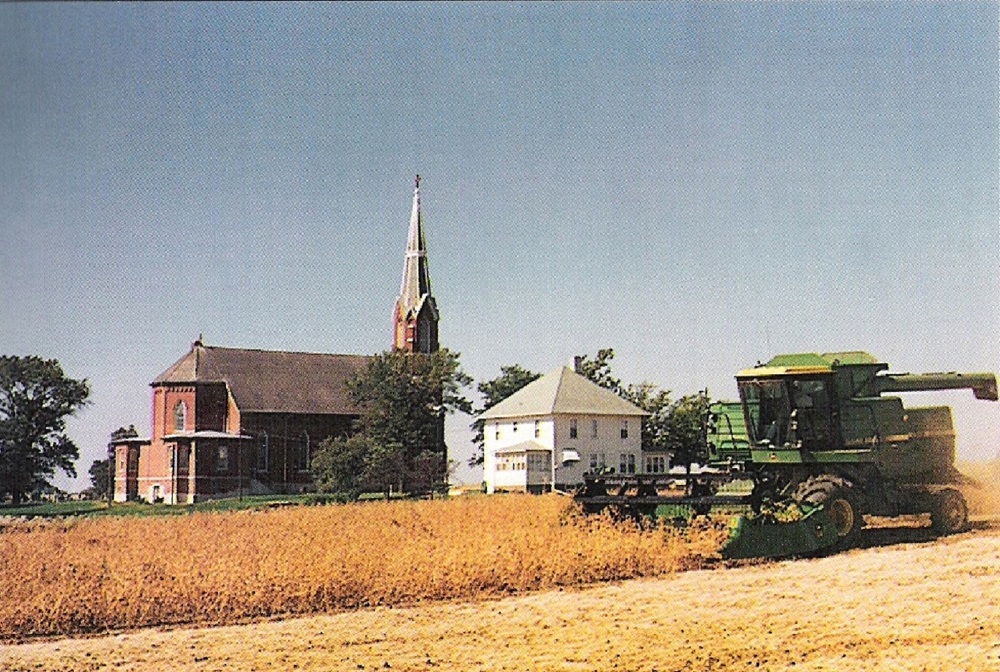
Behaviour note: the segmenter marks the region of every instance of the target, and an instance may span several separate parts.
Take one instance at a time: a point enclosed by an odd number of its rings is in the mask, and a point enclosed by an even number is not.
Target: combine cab
[[[686,465],[684,473],[662,476],[588,476],[578,497],[590,512],[610,506],[632,515],[648,514],[667,501],[685,504],[702,513],[712,506],[736,504],[750,508],[737,522],[724,556],[738,557],[794,555],[849,547],[855,542],[865,514],[889,516],[930,512],[934,529],[943,534],[959,531],[967,526],[967,506],[958,486],[967,481],[955,468],[955,439],[950,408],[944,406],[905,408],[901,399],[885,393],[972,388],[977,399],[998,400],[995,374],[894,374],[866,352],[784,355],[736,375],[741,402],[713,403],[705,421],[705,448],[697,463]]]

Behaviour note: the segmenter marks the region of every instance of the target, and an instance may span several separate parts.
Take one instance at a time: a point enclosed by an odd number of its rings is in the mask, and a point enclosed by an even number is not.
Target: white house
[[[622,473],[641,473],[641,422],[646,412],[565,366],[531,383],[479,416],[484,422],[484,479],[488,492],[505,491],[543,492],[554,488],[565,489],[581,483],[585,472],[609,469]]]

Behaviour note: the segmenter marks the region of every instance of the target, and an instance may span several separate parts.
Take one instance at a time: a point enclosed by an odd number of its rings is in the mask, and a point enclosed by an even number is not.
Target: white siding
[[[591,457],[597,455],[599,464],[603,456],[604,466],[618,473],[622,455],[634,455],[635,473],[641,473],[643,467],[641,449],[641,421],[639,417],[576,415],[556,416],[555,430],[556,434],[554,445],[556,456],[556,487],[570,487],[582,483],[584,473],[591,470]],[[564,450],[575,450],[579,455],[581,461],[571,464],[562,464],[561,459]],[[628,438],[621,438],[621,425],[624,420],[628,422]],[[572,439],[570,432],[573,418],[577,421],[577,437]],[[593,436],[593,421],[597,420],[597,437]]]
[[[498,469],[497,452],[513,446],[531,441],[537,444],[539,448],[552,450],[553,432],[552,418],[528,417],[487,420],[484,429],[484,479],[488,492],[492,493],[499,489],[509,488],[524,489],[528,486],[526,470]],[[536,420],[538,424],[538,437],[535,431]]]
[[[492,493],[499,489],[526,489],[529,475],[525,469],[513,469],[511,461],[505,459],[504,468],[500,468],[496,452],[531,441],[550,451],[554,464],[555,485],[565,489],[582,483],[584,473],[591,469],[592,456],[597,456],[599,464],[603,458],[603,466],[618,473],[623,456],[634,455],[635,473],[642,473],[644,467],[641,449],[641,418],[634,416],[599,416],[582,414],[538,417],[501,418],[487,421],[484,430],[484,479],[488,492]],[[575,462],[563,462],[564,451],[575,451],[580,459]],[[628,422],[628,437],[621,438],[622,421]],[[576,420],[576,438],[570,436],[572,420]],[[538,436],[535,435],[535,421],[538,421]],[[593,432],[595,420],[597,425],[596,437]],[[531,480],[537,482],[537,474]]]

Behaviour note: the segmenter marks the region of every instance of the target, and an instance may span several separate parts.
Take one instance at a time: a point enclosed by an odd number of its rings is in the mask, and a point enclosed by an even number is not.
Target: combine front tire
[[[964,530],[968,524],[968,510],[966,502],[962,494],[957,489],[949,488],[938,492],[934,497],[931,512],[931,520],[933,529],[938,533],[943,535],[956,533]]]
[[[834,552],[855,546],[863,523],[862,513],[858,505],[858,501],[851,487],[842,479],[830,476],[821,476],[807,480],[800,485],[796,497],[798,501],[815,506],[822,505],[829,516],[839,539],[833,546]]]

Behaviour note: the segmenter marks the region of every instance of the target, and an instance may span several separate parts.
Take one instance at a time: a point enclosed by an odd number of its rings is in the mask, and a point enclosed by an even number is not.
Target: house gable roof
[[[516,417],[562,415],[646,416],[646,412],[610,391],[597,385],[585,377],[564,366],[536,380],[481,414],[478,418],[485,419]]]
[[[229,348],[204,345],[197,340],[189,352],[151,382],[153,387],[175,384],[226,383],[241,412],[275,412],[313,414],[358,414],[360,409],[351,401],[346,385],[347,380],[366,365],[369,357],[360,355],[328,354]]]

